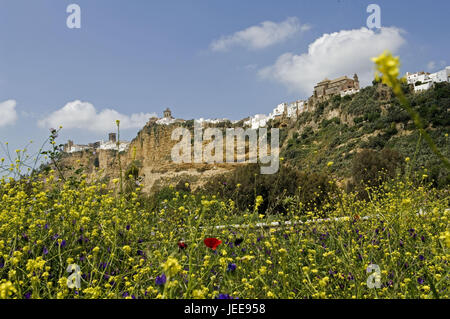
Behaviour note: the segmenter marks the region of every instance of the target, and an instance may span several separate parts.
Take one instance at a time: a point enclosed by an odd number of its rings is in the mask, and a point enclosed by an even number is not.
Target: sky
[[[63,126],[57,141],[64,143],[70,138],[78,144],[107,139],[107,133],[114,130],[115,120],[120,118],[123,139],[131,140],[151,116],[162,117],[163,109],[170,107],[174,117],[186,119],[201,118],[225,118],[237,120],[259,113],[269,114],[278,103],[308,98],[312,93],[314,84],[324,79],[357,73],[363,85],[368,85],[373,77],[373,63],[369,60],[387,48],[401,57],[402,71],[437,71],[450,64],[450,43],[448,39],[450,2],[446,0],[424,1],[331,0],[327,1],[273,0],[178,0],[135,0],[131,1],[107,0],[0,0],[0,143],[9,142],[11,149],[22,147],[32,139],[37,146],[49,135],[49,128]],[[371,14],[366,9],[371,2],[380,6],[381,28],[368,28],[367,19]],[[72,12],[66,12],[68,5],[75,3],[81,10],[81,28],[68,28],[67,21]]]

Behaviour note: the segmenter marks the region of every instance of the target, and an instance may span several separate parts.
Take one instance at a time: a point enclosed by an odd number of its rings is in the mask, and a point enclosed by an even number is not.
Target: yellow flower
[[[376,64],[376,68],[375,77],[377,80],[381,79],[382,83],[385,84],[394,89],[395,94],[400,90],[401,90],[400,83],[397,78],[399,75],[399,68],[400,64],[399,57],[393,57],[391,53],[386,50],[379,56],[371,59]]]
[[[208,290],[207,288],[202,288],[204,289],[197,289],[193,290],[192,295],[194,299],[203,299],[205,298],[205,294],[207,294]]]
[[[329,161],[327,164],[328,167],[330,167],[335,163],[333,161]]]
[[[131,247],[127,245],[124,245],[126,246],[122,246],[124,247],[122,248],[125,253],[130,253],[131,251]]]
[[[441,232],[440,239],[444,241],[448,249],[449,247],[450,249],[450,231],[446,231],[442,233]]]
[[[0,299],[6,299],[12,296],[12,294],[16,293],[17,291],[13,285],[10,281],[6,281],[8,282],[2,283],[0,285]]]
[[[162,269],[163,267],[164,272],[168,277],[172,277],[176,275],[177,273],[181,271],[182,267],[181,267],[176,259],[172,257],[169,257],[166,262],[162,264]]]

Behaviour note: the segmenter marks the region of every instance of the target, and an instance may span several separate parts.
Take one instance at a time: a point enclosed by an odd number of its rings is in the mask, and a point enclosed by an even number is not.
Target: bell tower
[[[171,112],[172,111],[168,108],[162,113],[164,114],[164,118],[172,119],[173,118]]]
[[[354,88],[356,89],[360,89],[359,84],[359,80],[357,74],[355,73],[353,78],[354,82]]]

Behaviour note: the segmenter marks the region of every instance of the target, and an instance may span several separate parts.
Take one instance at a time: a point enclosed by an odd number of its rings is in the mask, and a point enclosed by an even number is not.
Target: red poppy
[[[210,248],[214,250],[222,243],[222,241],[217,239],[218,238],[206,238],[204,241],[205,245]]]
[[[182,241],[179,241],[178,243],[178,247],[181,249],[183,249],[187,248],[187,244]]]

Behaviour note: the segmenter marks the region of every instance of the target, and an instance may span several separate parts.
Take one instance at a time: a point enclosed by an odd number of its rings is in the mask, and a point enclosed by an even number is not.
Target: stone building
[[[338,94],[340,95],[342,91],[347,91],[351,90],[357,92],[359,89],[359,80],[357,74],[355,74],[352,80],[346,76],[339,77],[333,80],[325,79],[317,84],[314,88],[313,98],[318,101],[321,102],[329,98],[334,95]]]
[[[346,76],[342,76],[333,80],[325,79],[317,84],[314,88],[313,95],[309,98],[307,103],[309,111],[313,110],[317,104],[323,102],[327,100],[334,95],[339,95],[342,97],[346,95],[350,95],[359,92],[360,86],[358,77],[355,73],[353,79],[349,78]]]

